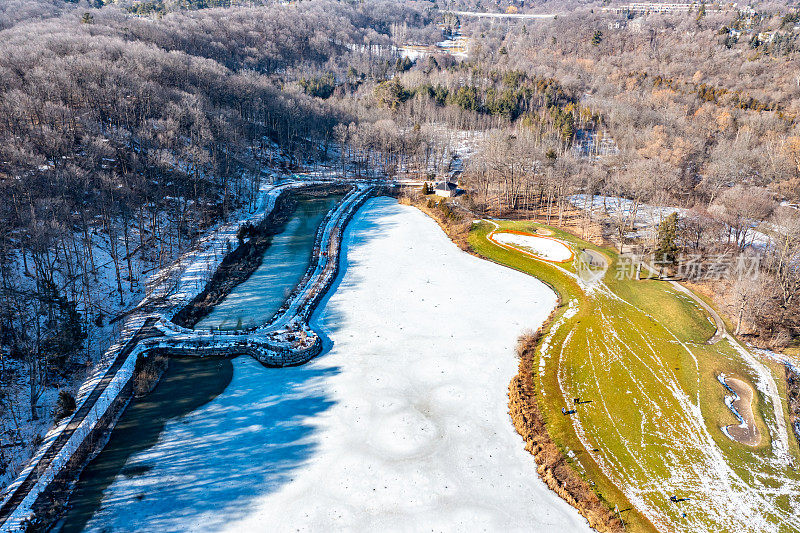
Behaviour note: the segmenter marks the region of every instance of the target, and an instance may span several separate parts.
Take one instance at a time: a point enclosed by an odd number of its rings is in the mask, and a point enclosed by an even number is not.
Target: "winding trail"
[[[327,214],[318,231],[311,262],[308,270],[286,302],[271,320],[263,325],[239,331],[199,331],[180,327],[167,320],[160,320],[158,327],[164,335],[148,343],[148,348],[186,356],[218,356],[246,354],[250,355],[266,366],[279,367],[300,365],[319,354],[322,349],[322,342],[319,336],[307,323],[317,304],[334,281],[338,273],[340,244],[343,231],[350,218],[366,200],[371,197],[374,189],[369,186],[357,186]]]
[[[674,280],[670,280],[669,282],[675,289],[691,298],[712,316],[715,324],[716,330],[714,334],[706,343],[710,345],[715,344],[724,338],[729,337],[724,321],[715,309],[704,300],[698,296],[692,291]]]

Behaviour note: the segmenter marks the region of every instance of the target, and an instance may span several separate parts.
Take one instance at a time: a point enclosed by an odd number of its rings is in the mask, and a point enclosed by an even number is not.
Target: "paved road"
[[[689,289],[685,287],[676,281],[670,281],[671,285],[679,291],[689,296],[712,316],[715,322],[716,330],[714,334],[706,343],[709,344],[715,344],[727,336],[727,332],[725,324],[721,316],[717,313],[715,309]]]
[[[441,11],[444,13],[454,14],[460,16],[470,17],[487,18],[516,19],[552,19],[559,15],[557,14],[549,14],[505,13],[493,13],[464,11]]]
[[[133,349],[144,339],[160,336],[160,332],[152,326],[157,322],[157,317],[149,317],[134,335],[127,341],[103,376],[86,399],[82,402],[81,406],[74,414],[70,422],[50,445],[27,476],[0,508],[0,526],[2,526],[11,514],[24,499],[28,493],[53,460],[66,444],[85,419],[98,399],[108,386]]]

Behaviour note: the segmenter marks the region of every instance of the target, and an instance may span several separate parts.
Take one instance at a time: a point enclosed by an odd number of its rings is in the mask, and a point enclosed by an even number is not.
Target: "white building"
[[[458,191],[457,184],[450,181],[445,180],[436,183],[434,189],[434,193],[439,196],[446,197],[452,197],[457,195]]]

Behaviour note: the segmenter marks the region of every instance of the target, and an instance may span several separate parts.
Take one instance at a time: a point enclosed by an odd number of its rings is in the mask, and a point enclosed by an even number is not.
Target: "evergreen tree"
[[[675,264],[677,251],[678,216],[676,212],[673,212],[662,221],[658,226],[657,234],[656,261],[662,264]]]
[[[480,106],[480,102],[477,88],[473,86],[462,86],[454,93],[450,93],[452,98],[452,103],[466,110],[473,111],[477,111]]]
[[[394,79],[382,82],[376,86],[374,92],[377,99],[382,105],[391,109],[396,109],[401,103],[406,101],[411,95],[399,81],[395,77]]]

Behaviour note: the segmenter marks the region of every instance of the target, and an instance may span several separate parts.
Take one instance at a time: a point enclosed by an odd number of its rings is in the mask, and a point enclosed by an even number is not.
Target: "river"
[[[227,329],[255,326],[267,322],[281,306],[302,277],[308,266],[317,228],[328,211],[342,198],[339,194],[323,198],[302,199],[282,232],[274,236],[271,244],[264,254],[261,266],[245,281],[239,285],[221,302],[214,308],[213,312],[198,323],[196,329],[218,328]]]
[[[265,368],[248,356],[233,360],[173,358],[155,390],[143,399],[135,399],[124,413],[103,450],[82,473],[71,498],[69,511],[56,529],[65,532],[88,530],[130,531],[133,523],[139,523],[134,529],[170,530],[179,519],[191,523],[191,517],[179,517],[182,508],[198,512],[197,501],[207,500],[212,509],[224,504],[220,499],[238,502],[250,489],[249,484],[265,481],[259,468],[244,463],[268,464],[276,459],[249,452],[250,448],[258,449],[268,439],[274,443],[292,437],[291,431],[254,435],[254,429],[263,418],[261,411],[271,404],[273,417],[267,425],[279,424],[282,413],[289,417],[296,409],[276,408],[270,399],[284,396],[297,370],[277,371]],[[274,236],[260,266],[247,280],[236,287],[196,328],[231,328],[251,326],[266,322],[280,307],[308,267],[317,228],[328,211],[342,196],[333,195],[325,198],[301,198],[292,216],[280,233]],[[215,480],[227,478],[224,499],[213,485]],[[266,404],[242,402],[242,397],[261,397]],[[194,471],[182,476],[190,463]]]

